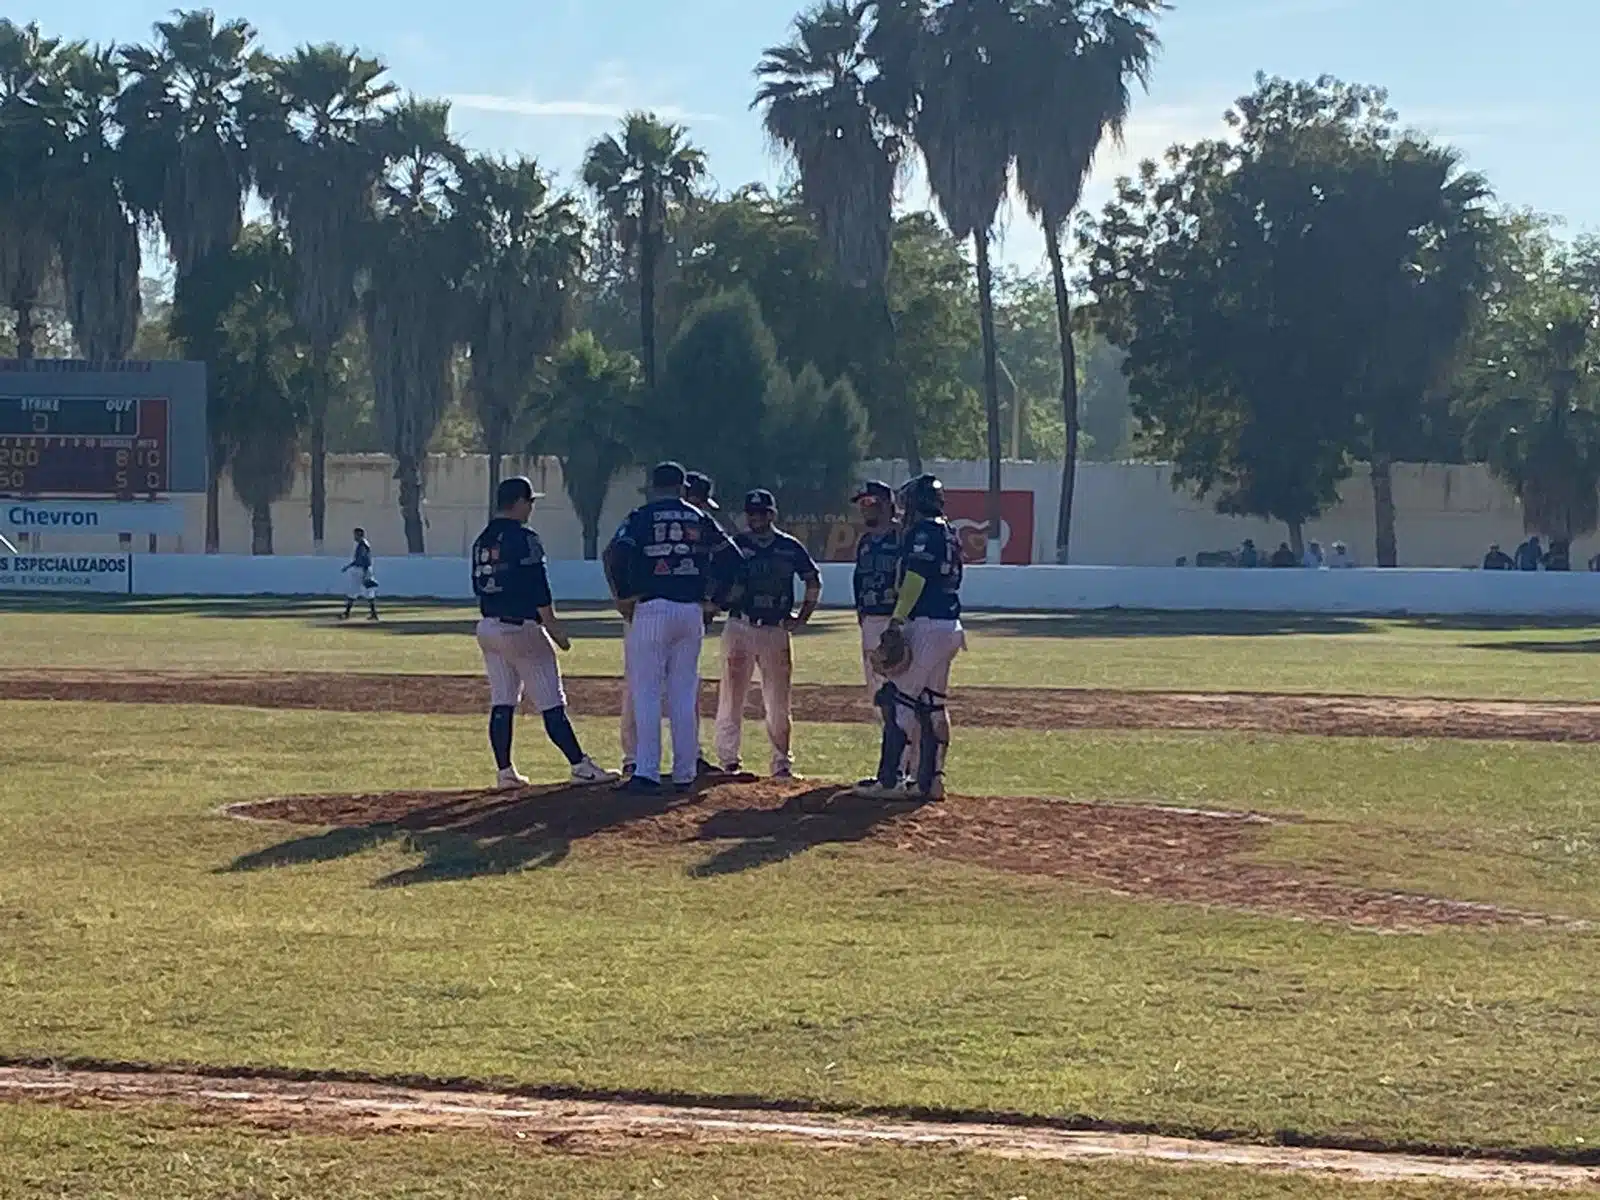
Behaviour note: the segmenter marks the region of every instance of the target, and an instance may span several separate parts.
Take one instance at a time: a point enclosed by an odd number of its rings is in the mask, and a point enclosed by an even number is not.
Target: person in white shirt
[[[1303,559],[1303,566],[1308,569],[1317,569],[1325,566],[1323,551],[1320,542],[1312,541],[1307,544]]]
[[[1345,544],[1337,541],[1332,544],[1331,552],[1326,565],[1332,569],[1345,569],[1352,568],[1356,565]]]

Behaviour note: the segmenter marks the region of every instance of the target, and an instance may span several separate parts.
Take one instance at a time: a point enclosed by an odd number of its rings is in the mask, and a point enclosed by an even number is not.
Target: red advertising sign
[[[847,514],[806,515],[784,522],[784,528],[803,542],[818,561],[853,562],[856,544],[862,531],[857,514]],[[980,564],[986,561],[987,517],[987,492],[982,490],[951,490],[946,491],[946,515],[961,537],[965,561],[970,564]],[[1002,526],[1002,564],[1027,565],[1033,560],[1034,499],[1032,491],[1002,491],[1001,498]]]

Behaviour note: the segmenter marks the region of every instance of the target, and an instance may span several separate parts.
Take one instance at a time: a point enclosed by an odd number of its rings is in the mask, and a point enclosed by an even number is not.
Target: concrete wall
[[[1248,536],[1268,552],[1287,536],[1281,526],[1217,515],[1209,503],[1172,490],[1167,468],[1149,465],[1084,464],[1079,468],[1073,543],[1075,565],[1169,566],[1200,551],[1235,548]],[[1480,466],[1402,465],[1394,469],[1401,564],[1418,567],[1458,567],[1478,564],[1492,541],[1510,550],[1524,538],[1520,510],[1513,497]],[[379,555],[404,552],[392,461],[383,456],[335,456],[330,461],[327,555],[344,555],[352,526],[365,526]],[[481,527],[487,504],[487,460],[482,455],[432,460],[425,489],[428,553],[462,556]],[[551,458],[529,463],[510,459],[505,473],[527,473],[547,496],[539,503],[534,522],[554,558],[581,556],[581,529],[562,488],[559,465]],[[1322,543],[1344,540],[1361,564],[1373,562],[1375,536],[1370,483],[1363,467],[1343,488],[1341,504],[1307,531]],[[1049,561],[1054,547],[1060,471],[1059,464],[1009,463],[1005,467],[1004,486],[1035,492],[1035,559]],[[275,547],[279,555],[311,554],[307,472],[302,471],[291,496],[274,506]],[[225,484],[220,515],[224,552],[246,554],[250,547],[249,517]],[[180,538],[161,537],[160,549],[193,552],[203,548],[204,506],[201,496],[185,497],[186,531]],[[642,476],[631,476],[614,484],[601,524],[604,537],[638,500]],[[988,472],[984,463],[930,463],[951,488],[984,488]],[[116,550],[116,537],[47,534],[45,548]],[[894,482],[906,477],[903,463],[868,463],[862,472]],[[1575,568],[1600,550],[1600,539],[1590,538],[1573,548]],[[148,544],[141,534],[131,548],[142,552]]]
[[[1055,611],[1117,609],[1456,615],[1600,616],[1600,572],[1560,574],[1447,570],[1205,570],[1193,568],[1021,567],[969,567],[963,599],[974,610]],[[310,556],[244,557],[166,554],[134,554],[132,592],[138,595],[340,595],[345,587],[335,559]],[[384,596],[466,600],[471,598],[467,560],[450,557],[379,558],[373,567]],[[599,565],[578,560],[552,563],[552,585],[560,603],[604,602],[609,596]],[[825,564],[824,607],[850,606],[850,564]]]

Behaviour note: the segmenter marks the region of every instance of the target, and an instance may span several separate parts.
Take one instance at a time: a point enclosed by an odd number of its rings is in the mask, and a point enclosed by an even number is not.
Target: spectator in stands
[[[1557,572],[1570,572],[1571,567],[1570,540],[1564,539],[1553,539],[1548,552],[1544,557],[1543,566],[1546,571]]]
[[[1297,559],[1286,541],[1272,554],[1269,565],[1273,568],[1291,568],[1295,566]]]
[[[1589,568],[1591,572],[1600,572],[1600,553],[1597,553],[1594,557],[1589,560]]]
[[[1355,564],[1353,557],[1349,554],[1346,544],[1341,541],[1336,541],[1332,543],[1331,552],[1326,565],[1331,569],[1346,569],[1353,568]]]
[[[1239,566],[1243,568],[1257,568],[1260,564],[1260,557],[1253,540],[1246,538],[1243,543],[1239,557]]]
[[[1319,569],[1326,566],[1323,550],[1320,542],[1313,540],[1307,545],[1302,566],[1309,569]]]
[[[1490,548],[1483,561],[1483,570],[1510,571],[1516,569],[1516,562],[1502,550],[1498,544],[1491,544]]]
[[[1523,571],[1536,571],[1540,569],[1543,556],[1543,550],[1539,537],[1536,535],[1531,537],[1518,548],[1515,558],[1516,569]]]

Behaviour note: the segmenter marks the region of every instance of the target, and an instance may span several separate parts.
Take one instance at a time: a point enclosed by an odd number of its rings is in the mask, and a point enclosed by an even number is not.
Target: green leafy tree
[[[548,178],[533,159],[502,160],[480,156],[470,161],[464,174],[461,216],[468,226],[471,264],[463,292],[470,370],[467,391],[476,410],[490,460],[490,507],[500,480],[501,460],[533,401],[539,374],[570,325],[575,292],[584,261],[583,224],[572,198],[552,194]]]
[[[682,126],[659,121],[653,114],[635,112],[625,118],[620,135],[602,138],[589,149],[583,167],[583,182],[597,200],[609,224],[611,237],[624,252],[637,254],[639,269],[641,354],[647,387],[655,389],[657,370],[657,274],[669,216],[690,202],[706,172],[705,154],[689,142]]]
[[[34,358],[39,309],[58,272],[54,190],[65,154],[68,101],[65,73],[71,52],[58,39],[43,37],[37,24],[20,25],[0,19],[0,296],[13,313],[17,357]]]
[[[1010,68],[1016,72],[1013,108],[1017,184],[1031,213],[1044,231],[1054,291],[1060,364],[1060,406],[1065,436],[1056,554],[1058,563],[1068,563],[1081,420],[1072,310],[1060,239],[1078,203],[1100,146],[1108,136],[1119,142],[1131,110],[1131,83],[1147,84],[1152,57],[1159,44],[1153,26],[1155,15],[1167,7],[1161,0],[1023,0],[1024,36],[1018,39]]]
[[[250,149],[260,190],[289,239],[299,279],[295,292],[296,320],[310,343],[312,382],[310,390],[310,502],[313,543],[320,551],[325,535],[328,408],[334,392],[336,348],[352,327],[359,307],[357,285],[362,268],[360,255],[373,214],[374,191],[384,165],[381,139],[383,107],[396,93],[380,60],[334,44],[302,46],[285,58],[265,61],[262,75],[254,81],[246,100]]]
[[[637,460],[635,448],[644,414],[642,379],[638,361],[629,353],[607,351],[590,331],[573,334],[555,353],[541,403],[542,430],[538,446],[555,452],[562,466],[564,486],[582,525],[584,559],[597,560],[603,506],[614,479]]]
[[[847,501],[868,442],[868,418],[847,379],[829,385],[819,369],[809,364],[793,375],[781,369],[770,379],[765,402],[763,440],[767,450],[765,462],[767,485],[774,491],[785,511],[823,513],[839,511]]]
[[[452,370],[456,345],[461,338],[462,287],[471,263],[466,223],[459,218],[464,153],[450,135],[448,104],[408,99],[388,115],[382,135],[387,165],[378,185],[376,211],[366,255],[370,282],[364,297],[363,316],[372,372],[376,414],[388,451],[395,459],[398,496],[409,554],[426,553],[422,506],[427,451],[454,396]]]

